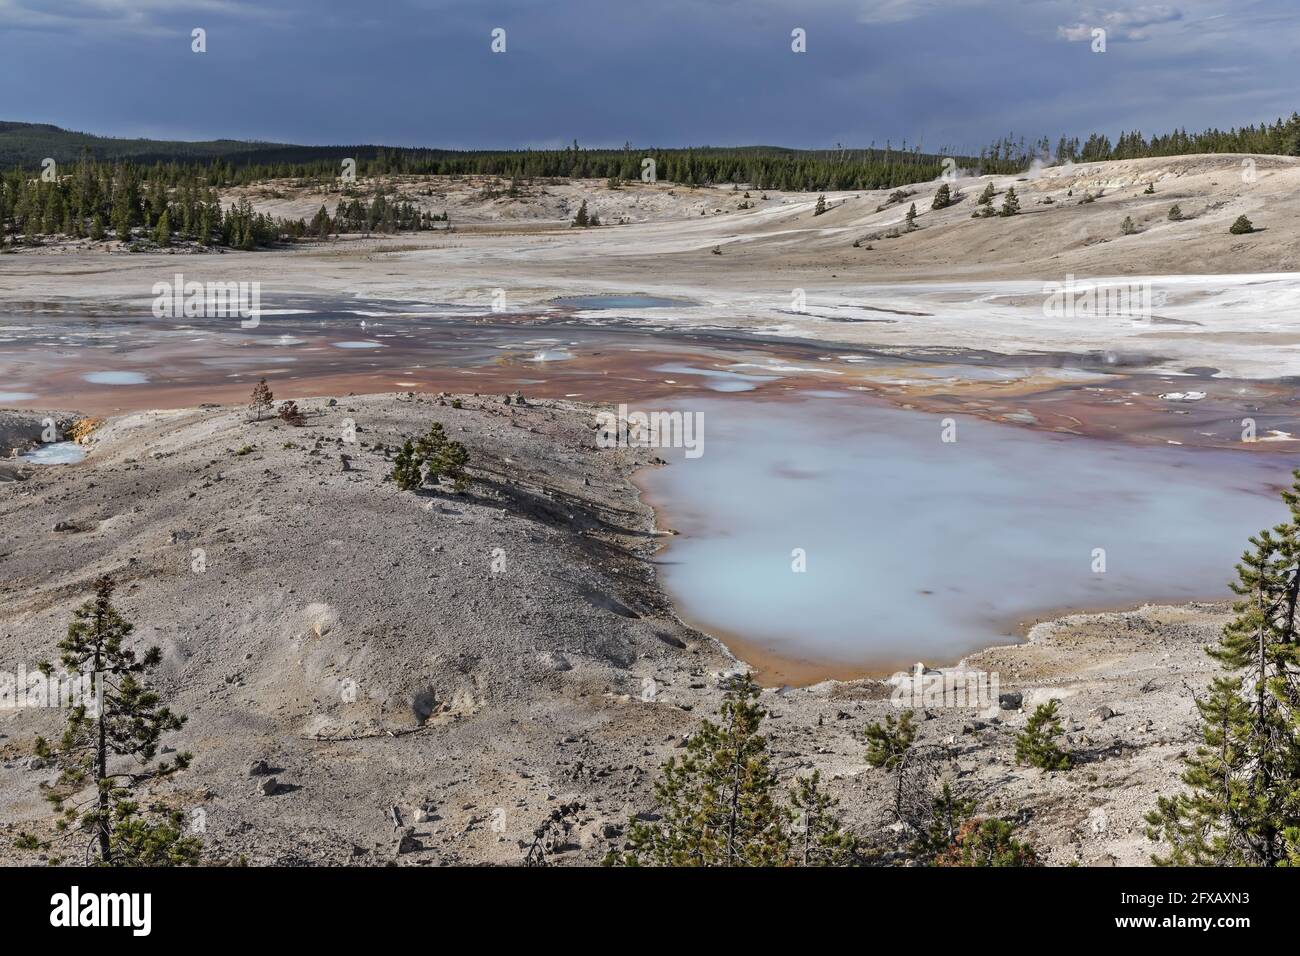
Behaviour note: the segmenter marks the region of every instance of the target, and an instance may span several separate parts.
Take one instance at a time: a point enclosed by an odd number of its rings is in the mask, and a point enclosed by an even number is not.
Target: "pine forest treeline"
[[[916,146],[800,150],[761,146],[743,147],[645,148],[626,144],[619,149],[582,148],[576,141],[561,149],[464,151],[374,146],[309,147],[220,141],[212,143],[158,143],[148,160],[115,157],[114,163],[137,162],[142,180],[160,179],[171,188],[187,180],[216,189],[275,179],[311,179],[335,183],[343,159],[354,159],[357,175],[487,175],[508,178],[589,178],[635,180],[641,176],[643,160],[654,159],[657,179],[685,185],[741,184],[754,187],[798,191],[892,188],[938,176],[948,158],[961,167],[996,174],[1019,172],[1035,161],[1095,161],[1203,153],[1246,153],[1300,155],[1300,113],[1256,125],[1189,133],[1185,128],[1150,136],[1136,130],[1123,132],[1113,143],[1108,135],[1043,137],[1031,142],[1008,134],[973,156],[949,150],[926,153]],[[90,157],[102,162],[112,140],[30,125],[13,131],[18,124],[0,124],[0,141],[31,129],[44,134],[45,139],[25,146],[15,154],[34,158],[42,145],[50,156],[78,147],[66,161]],[[14,163],[13,167],[36,172],[36,161]]]
[[[162,247],[178,240],[249,250],[287,240],[339,231],[394,232],[434,228],[445,216],[418,209],[414,203],[386,195],[383,189],[365,201],[340,188],[333,218],[326,215],[327,228],[321,228],[320,214],[310,225],[302,219],[275,218],[255,211],[247,198],[223,205],[217,187],[231,185],[211,168],[170,164],[141,168],[129,162],[103,164],[87,157],[50,180],[18,169],[0,175],[0,247],[9,242],[52,235],[91,239],[148,240]]]

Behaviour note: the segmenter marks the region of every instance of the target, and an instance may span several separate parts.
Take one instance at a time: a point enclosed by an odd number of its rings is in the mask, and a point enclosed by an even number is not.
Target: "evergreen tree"
[[[915,223],[917,216],[917,212],[915,203],[912,203],[905,218],[906,224],[909,231],[916,228]]]
[[[58,825],[61,838],[73,839],[75,826],[90,833],[100,864],[122,866],[197,863],[201,842],[181,835],[180,814],[151,807],[152,819],[144,817],[132,794],[139,785],[166,777],[189,766],[190,754],[184,753],[151,767],[163,734],[182,728],[185,718],[160,705],[158,696],[141,679],[161,662],[161,653],[155,646],[139,657],[123,645],[134,629],[111,603],[115,583],[106,575],[96,580],[95,597],[76,610],[66,637],[58,644],[64,671],[87,678],[97,694],[93,707],[83,701],[73,708],[57,747],[38,737],[35,750],[39,757],[53,760],[61,771],[58,780],[46,789],[46,797],[61,815]],[[50,848],[26,833],[20,840],[22,847]],[[141,769],[122,767],[122,759],[133,760]],[[41,665],[48,678],[53,674],[52,664]],[[94,795],[82,801],[81,795],[92,786]]]
[[[1248,234],[1253,232],[1254,228],[1250,219],[1243,214],[1236,219],[1229,229],[1230,233],[1235,235]]]
[[[326,238],[330,235],[332,224],[330,218],[323,204],[311,221],[311,232],[320,238]]]
[[[273,402],[273,394],[264,376],[255,386],[251,395],[250,408],[254,411],[257,421],[261,421],[263,413],[271,410]]]
[[[206,204],[199,214],[198,221],[198,229],[196,237],[200,245],[206,246],[211,244],[214,231],[214,219],[212,210]]]
[[[868,744],[866,762],[871,766],[892,771],[898,768],[915,739],[916,729],[913,723],[914,712],[910,709],[903,712],[896,722],[892,714],[887,714],[883,725],[879,723],[872,723],[866,729],[865,734]]]
[[[816,202],[813,215],[815,216],[819,216],[825,213],[828,208],[824,195],[819,195]]]
[[[465,470],[471,457],[462,443],[448,439],[441,423],[433,422],[427,433],[417,439],[407,439],[396,458],[392,476],[402,490],[415,490],[427,483],[436,485],[442,477],[446,477],[452,480],[454,492],[460,493],[467,487],[468,479]],[[459,407],[458,400],[454,400],[453,407]]]
[[[1072,759],[1057,745],[1057,738],[1064,734],[1057,712],[1060,701],[1052,698],[1048,703],[1038,706],[1027,722],[1025,728],[1017,737],[1015,743],[1015,753],[1016,763],[1032,766],[1044,770],[1069,770]]]
[[[57,188],[50,192],[46,205],[43,233],[51,234],[59,233],[65,222],[65,210],[61,194]],[[70,233],[70,230],[62,230]]]
[[[938,188],[932,202],[932,209],[939,210],[947,207],[951,205],[953,201],[950,188],[947,183],[943,183]]]
[[[394,460],[394,464],[391,475],[400,490],[407,491],[415,491],[423,485],[423,477],[421,468],[422,462],[415,450],[413,441],[407,438]]]
[[[1197,700],[1203,742],[1186,761],[1183,776],[1188,792],[1159,800],[1157,809],[1147,816],[1148,836],[1168,844],[1168,855],[1153,857],[1156,863],[1177,865],[1272,866],[1291,864],[1300,827],[1300,643],[1297,631],[1297,601],[1300,594],[1300,475],[1297,471],[1292,488],[1282,493],[1291,520],[1253,537],[1237,568],[1235,618],[1226,626],[1217,646],[1206,650],[1227,672],[1213,681],[1205,697]]]
[[[687,742],[682,758],[670,757],[654,790],[662,817],[654,822],[633,820],[630,826],[627,851],[606,861],[628,865],[684,866],[772,866],[789,864],[792,855],[791,812],[776,802],[777,781],[765,737],[758,732],[766,713],[758,704],[759,689],[749,674],[732,679],[719,712],[720,724],[705,719]]]
[[[118,239],[123,242],[129,242],[131,239],[131,219],[129,211],[123,206],[119,206],[114,210],[113,225]]]
[[[944,867],[1013,867],[1038,866],[1034,849],[1014,839],[1014,826],[1004,821],[992,818],[981,820],[969,820],[963,823],[953,845],[935,858],[934,865]]]
[[[1137,232],[1137,228],[1131,217],[1127,215],[1121,224],[1121,234],[1125,236],[1132,235]]]
[[[1182,211],[1179,204],[1173,204],[1168,211],[1168,219],[1171,221],[1180,221],[1183,217]]]
[[[859,857],[858,839],[845,830],[837,810],[837,801],[820,788],[820,772],[815,770],[810,776],[800,777],[791,789],[791,802],[796,819],[792,841],[792,849],[799,866],[849,866],[857,862]]]
[[[158,219],[155,229],[154,238],[156,243],[161,246],[169,246],[171,241],[171,235],[170,212],[165,210]]]
[[[452,480],[453,490],[457,493],[463,492],[468,483],[464,470],[469,461],[468,451],[459,441],[446,440],[428,460],[428,479],[432,482],[445,476]]]
[[[1285,860],[1278,866],[1293,867],[1300,867],[1300,827],[1288,827],[1283,834],[1287,855]]]
[[[586,228],[589,224],[589,217],[586,200],[583,199],[571,225],[573,226]]]
[[[90,237],[93,241],[102,241],[105,237],[105,229],[103,219],[101,215],[96,213],[92,220],[91,226]]]
[[[1009,187],[1005,195],[1003,204],[999,215],[1005,217],[1014,216],[1020,212],[1020,206],[1018,198],[1013,187]]]
[[[415,441],[415,450],[419,461],[422,466],[438,455],[446,444],[448,440],[443,425],[439,422],[433,422],[430,426],[428,432]],[[430,478],[437,478],[436,474]]]
[[[987,205],[991,203],[996,194],[993,183],[991,180],[986,185],[985,189],[981,193],[977,200],[977,205]]]
[[[975,810],[975,801],[961,798],[954,793],[949,782],[945,781],[939,794],[933,797],[929,823],[913,843],[912,849],[915,856],[923,861],[932,861],[934,857],[955,847],[963,825],[970,819]]]
[[[134,195],[135,189],[129,168],[123,168],[117,177],[114,184],[112,205],[110,217],[119,240],[125,242],[131,240],[131,229],[137,218],[136,201]]]

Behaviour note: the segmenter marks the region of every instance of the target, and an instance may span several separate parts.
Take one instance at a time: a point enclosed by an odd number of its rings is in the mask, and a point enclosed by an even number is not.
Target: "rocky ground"
[[[193,766],[154,793],[202,824],[209,859],[267,864],[519,864],[537,827],[563,807],[571,827],[555,842],[552,863],[593,863],[621,842],[629,815],[652,811],[655,771],[721,698],[720,679],[742,666],[712,639],[681,624],[655,579],[655,553],[663,535],[630,480],[637,469],[655,464],[653,449],[596,449],[593,407],[558,400],[506,406],[502,397],[389,395],[306,400],[307,426],[250,420],[246,409],[215,406],[117,416],[95,432],[86,462],[24,470],[0,486],[0,657],[10,672],[48,657],[98,574],[117,577],[117,605],[164,657],[155,682],[190,722],[169,742],[194,754]],[[1194,746],[1193,694],[1213,672],[1202,650],[1225,621],[1225,608],[1195,606],[1073,617],[1036,626],[1026,644],[983,651],[964,665],[998,673],[1002,703],[921,707],[920,744],[944,754],[943,771],[990,812],[1014,818],[1049,863],[1142,864],[1150,852],[1140,820],[1158,795],[1177,790],[1178,755]],[[892,842],[889,774],[865,766],[863,729],[896,709],[889,682],[866,680],[765,690],[772,742],[784,778],[819,768],[856,829],[874,843]],[[58,711],[0,710],[0,862],[39,862],[11,846],[18,831],[48,832],[50,814],[37,789],[55,773],[32,758],[33,737],[57,731]],[[436,420],[470,449],[473,482],[467,493],[399,491],[388,477],[395,446]],[[1034,703],[1060,697],[1078,767],[1062,774],[1014,767],[1012,740]],[[39,413],[6,416],[3,454],[31,439]]]

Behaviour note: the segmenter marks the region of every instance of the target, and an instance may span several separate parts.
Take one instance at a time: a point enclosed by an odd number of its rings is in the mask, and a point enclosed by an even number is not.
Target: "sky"
[[[94,134],[175,139],[233,138],[321,145],[381,144],[454,148],[549,147],[577,141],[584,146],[776,145],[797,147],[901,145],[974,152],[1001,135],[1057,136],[1231,126],[1270,121],[1300,108],[1300,5],[1294,0],[1191,0],[1094,6],[1051,0],[195,0],[0,0],[0,120],[44,122]],[[206,52],[194,52],[193,30],[205,31]],[[493,30],[504,30],[504,52],[493,52]],[[795,30],[803,31],[805,51],[793,50]],[[1098,29],[1105,31],[1105,51],[1094,50]]]

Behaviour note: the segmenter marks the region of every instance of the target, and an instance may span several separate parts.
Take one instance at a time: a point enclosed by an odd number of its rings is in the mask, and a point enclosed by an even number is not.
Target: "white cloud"
[[[1091,28],[1088,24],[1078,23],[1067,26],[1057,26],[1057,35],[1059,39],[1063,39],[1069,42],[1080,42],[1090,40],[1092,26]]]
[[[1083,21],[1057,27],[1057,37],[1068,42],[1079,42],[1091,40],[1092,30],[1099,27],[1105,29],[1109,40],[1124,40],[1138,42],[1150,39],[1150,28],[1183,20],[1183,13],[1177,8],[1161,4],[1137,6],[1127,10],[1096,10],[1086,13]]]

